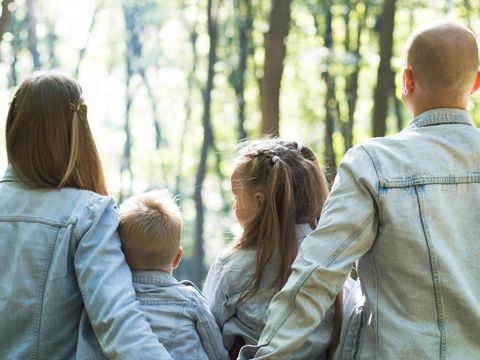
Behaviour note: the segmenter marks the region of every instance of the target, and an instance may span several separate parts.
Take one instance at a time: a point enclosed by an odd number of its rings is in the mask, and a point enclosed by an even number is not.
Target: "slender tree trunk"
[[[262,124],[262,134],[278,134],[279,130],[279,105],[280,89],[283,70],[283,65],[286,52],[286,47],[285,43],[289,32],[291,12],[290,11],[291,0],[272,0],[272,8],[270,16],[270,25],[269,30],[265,38],[265,50],[264,75],[261,84],[261,100]]]
[[[251,0],[235,0],[235,8],[237,13],[236,20],[239,38],[239,50],[240,56],[236,70],[234,71],[233,82],[236,95],[238,110],[238,124],[239,140],[246,139],[247,135],[244,125],[245,119],[245,98],[244,94],[245,82],[245,74],[247,67],[247,60],[249,52],[249,44],[250,34],[253,24],[253,17]]]
[[[56,34],[53,22],[48,19],[47,22],[47,29],[46,41],[48,56],[48,63],[50,68],[56,68],[58,65],[57,57],[55,51],[57,38],[57,34]]]
[[[208,0],[207,10],[208,18],[208,30],[210,46],[208,60],[208,72],[206,85],[203,94],[203,103],[204,107],[203,120],[203,140],[200,161],[197,171],[195,182],[194,200],[196,210],[195,235],[194,252],[192,262],[193,270],[192,281],[199,285],[205,274],[204,262],[204,251],[203,247],[204,243],[204,210],[202,192],[203,185],[206,174],[206,166],[209,148],[213,145],[213,132],[211,128],[211,92],[213,88],[214,69],[214,65],[216,61],[217,27],[219,4],[219,0]]]
[[[327,69],[323,72],[322,77],[324,79],[326,87],[326,93],[324,105],[325,107],[325,113],[324,154],[327,180],[330,186],[332,184],[336,174],[336,161],[335,152],[333,146],[333,136],[334,130],[336,105],[335,90],[335,80],[329,70],[329,66],[330,60],[327,60]],[[328,1],[326,4],[326,24],[324,37],[325,41],[325,47],[329,50],[330,54],[333,50],[332,16],[331,7]]]
[[[33,0],[27,0],[27,15],[28,37],[28,45],[32,56],[34,69],[40,69],[42,66],[37,46],[36,23]]]
[[[85,43],[79,50],[77,61],[75,66],[74,75],[75,78],[78,78],[80,70],[80,67],[85,55],[91,35],[95,26],[96,21],[98,13],[105,1],[106,0],[102,0],[97,2],[96,3],[92,15],[88,29],[87,35]]]
[[[150,101],[151,108],[152,114],[153,125],[155,132],[155,145],[157,150],[159,149],[162,142],[162,135],[160,121],[158,117],[157,105],[157,101],[153,90],[150,84],[146,75],[146,70],[144,66],[141,66],[138,71],[142,79],[147,92],[148,97]]]
[[[374,94],[374,102],[373,121],[372,128],[374,137],[384,136],[386,132],[386,120],[388,109],[388,98],[391,88],[391,71],[390,63],[392,55],[393,34],[396,0],[384,0],[383,12],[381,17],[380,38],[380,63],[378,68],[377,85]]]
[[[121,160],[120,176],[121,184],[120,182],[119,202],[122,202],[124,198],[130,195],[132,191],[133,179],[133,175],[131,167],[131,159],[132,139],[130,127],[130,111],[133,101],[133,96],[134,92],[132,88],[132,78],[136,70],[134,65],[135,61],[135,55],[138,39],[135,29],[135,14],[133,9],[125,3],[123,6],[123,12],[126,28],[128,35],[126,43],[125,60],[125,75],[126,79],[125,86],[125,122],[124,126],[125,140],[122,161]],[[125,192],[125,183],[126,177],[128,180],[128,188]]]
[[[10,63],[8,75],[8,84],[9,88],[17,86],[18,82],[17,70],[16,66],[18,61],[19,53],[23,50],[22,41],[20,38],[19,34],[25,27],[26,19],[18,20],[16,10],[10,14],[10,20],[8,26],[8,31],[14,35],[10,43],[11,47],[11,52],[12,60]]]
[[[9,22],[10,15],[10,11],[8,9],[8,5],[13,1],[11,0],[3,0],[2,3],[2,12],[0,18],[0,42],[1,42],[3,38],[3,34],[7,31]]]
[[[191,120],[193,101],[193,89],[196,88],[197,83],[195,74],[198,58],[196,43],[198,36],[197,29],[196,31],[197,24],[195,23],[192,28],[190,36],[190,41],[192,53],[192,59],[191,68],[187,80],[187,93],[184,105],[185,111],[185,119],[182,127],[177,164],[177,169],[175,181],[175,194],[179,195],[181,192],[181,181],[184,159],[185,145],[187,133]]]
[[[358,81],[360,70],[360,60],[361,36],[364,28],[367,15],[368,6],[368,2],[364,1],[364,13],[357,13],[357,22],[356,41],[354,50],[355,62],[355,67],[353,72],[347,79],[346,89],[347,93],[348,117],[348,121],[345,133],[345,152],[353,146],[354,113],[355,113],[358,95]]]

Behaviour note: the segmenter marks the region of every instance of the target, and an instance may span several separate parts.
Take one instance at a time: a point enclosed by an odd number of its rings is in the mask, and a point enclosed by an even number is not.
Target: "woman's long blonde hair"
[[[83,100],[81,88],[75,80],[59,72],[35,72],[21,84],[15,93],[8,112],[6,128],[6,140],[8,161],[16,173],[25,181],[35,186],[55,188],[72,187],[90,190],[103,195],[108,195],[101,163],[87,119],[87,108]]]
[[[276,139],[263,139],[243,143],[236,159],[234,174],[241,187],[261,186],[264,190],[265,199],[259,213],[248,222],[243,233],[233,246],[237,249],[252,248],[256,249],[256,265],[255,274],[250,288],[242,297],[253,296],[260,288],[264,270],[274,254],[277,250],[280,258],[278,274],[270,288],[279,289],[284,285],[291,271],[290,267],[298,252],[295,224],[308,223],[314,229],[320,217],[323,205],[328,195],[328,187],[317,160],[311,149],[296,142]]]

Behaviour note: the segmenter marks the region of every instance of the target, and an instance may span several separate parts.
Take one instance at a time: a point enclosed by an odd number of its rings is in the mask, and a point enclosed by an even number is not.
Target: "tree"
[[[290,10],[291,0],[272,0],[272,7],[270,15],[270,26],[265,38],[265,47],[264,74],[261,83],[261,92],[262,134],[278,134],[279,130],[279,105],[280,89],[283,70],[283,64],[286,52],[286,40],[289,33],[291,12]]]
[[[2,41],[3,35],[6,31],[8,27],[10,14],[9,8],[9,4],[13,1],[11,0],[3,0],[2,3],[2,12],[0,16],[0,42]]]
[[[27,18],[28,40],[28,46],[32,56],[33,64],[34,69],[40,69],[42,66],[40,58],[40,55],[38,51],[38,42],[36,30],[36,20],[34,8],[33,0],[27,0]]]
[[[396,0],[384,0],[383,10],[380,21],[380,35],[379,39],[380,47],[380,62],[377,75],[377,85],[374,94],[374,105],[372,125],[373,133],[373,137],[384,136],[386,132],[386,120],[388,109],[388,97],[391,92],[392,74],[390,63],[392,55],[393,34],[396,3]]]
[[[217,60],[216,50],[217,44],[218,15],[220,4],[220,0],[208,0],[207,9],[209,43],[210,45],[208,57],[208,67],[206,84],[203,93],[203,115],[202,119],[203,131],[203,141],[200,156],[200,160],[196,175],[195,182],[194,199],[196,212],[195,229],[194,254],[192,261],[193,272],[192,277],[192,281],[199,284],[205,274],[204,261],[204,241],[203,237],[204,229],[204,210],[202,190],[206,174],[206,168],[209,149],[213,147],[214,143],[213,131],[211,121],[211,93],[213,88],[214,70],[214,66]]]
[[[253,17],[251,0],[235,0],[234,4],[236,13],[235,21],[238,34],[238,46],[239,56],[238,63],[231,75],[230,80],[235,91],[238,110],[238,136],[239,140],[246,139],[247,135],[244,125],[245,119],[245,74],[247,67],[247,62],[250,46],[249,42],[253,24]]]

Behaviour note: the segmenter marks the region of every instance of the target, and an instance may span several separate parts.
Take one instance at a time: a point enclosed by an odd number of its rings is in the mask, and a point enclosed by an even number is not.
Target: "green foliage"
[[[180,189],[180,201],[185,220],[184,237],[186,264],[182,273],[186,276],[193,250],[195,210],[192,197],[203,133],[201,118],[203,112],[202,93],[205,85],[209,42],[207,30],[206,0],[161,1],[107,0],[74,1],[68,0],[39,0],[35,5],[38,47],[43,64],[74,73],[81,49],[86,48],[78,74],[89,108],[89,117],[103,159],[110,191],[115,197],[121,192],[120,166],[125,138],[124,128],[127,96],[127,51],[132,50],[133,69],[144,68],[147,81],[152,90],[153,98],[149,97],[148,89],[138,72],[131,77],[129,88],[131,92],[130,125],[132,134],[131,155],[133,182],[131,186],[134,193],[156,188]],[[359,69],[357,100],[354,114],[353,143],[369,138],[373,91],[377,80],[379,22],[383,1],[379,0],[294,0],[281,91],[281,136],[298,139],[315,150],[321,160],[324,152],[324,127],[326,86],[321,76],[327,69],[334,80],[336,109],[333,144],[338,164],[345,150],[345,129],[348,125],[350,87],[355,72]],[[232,160],[238,140],[238,101],[234,86],[243,79],[239,70],[239,29],[247,15],[246,2],[242,0],[222,1],[219,16],[219,33],[212,104],[212,120],[216,148],[220,155],[220,162],[213,156],[209,156],[207,177],[203,187],[206,215],[205,232],[207,263],[238,231],[232,212],[229,179],[232,168]],[[474,1],[441,2],[430,0],[398,0],[397,6],[392,67],[396,74],[397,98],[401,98],[399,87],[405,41],[413,29],[426,20],[446,16],[462,20],[470,24],[476,33],[480,32],[479,3]],[[1,71],[0,96],[4,105],[0,107],[0,122],[3,127],[9,98],[15,85],[32,71],[32,59],[29,51],[25,0],[17,0],[12,8],[9,27],[0,44]],[[268,30],[270,6],[268,1],[252,0],[252,30],[248,38],[248,55],[244,77],[245,129],[250,138],[260,137],[259,83],[263,75],[264,37]],[[333,45],[327,49],[324,37],[327,6],[332,7]],[[397,132],[398,121],[392,100],[387,121],[388,135]],[[475,125],[480,126],[480,95],[476,95],[470,105]],[[157,149],[153,121],[156,117],[159,122],[163,141]],[[358,24],[364,24],[358,57],[356,51]],[[132,31],[127,31],[129,15],[134,23],[135,40],[132,46]],[[400,112],[406,124],[411,118],[402,104]],[[2,136],[0,165],[6,165]]]

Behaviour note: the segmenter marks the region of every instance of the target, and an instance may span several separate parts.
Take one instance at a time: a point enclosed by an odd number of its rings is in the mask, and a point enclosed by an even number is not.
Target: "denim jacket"
[[[173,359],[209,360],[219,360],[228,359],[228,354],[224,348],[220,332],[213,316],[201,292],[190,282],[178,282],[170,273],[159,271],[133,271],[134,286],[141,309],[145,313],[153,331],[161,342],[169,352]]]
[[[139,310],[131,280],[131,274],[126,264],[117,233],[118,219],[113,200],[89,191],[69,188],[61,189],[34,189],[27,186],[8,168],[0,184],[0,359],[75,359],[78,332],[82,310],[87,310],[83,321],[90,319],[104,353],[110,358],[125,359],[170,359],[169,355],[153,334],[143,313]]]
[[[231,349],[234,339],[238,336],[242,337],[246,344],[256,344],[266,323],[268,304],[276,293],[275,289],[266,290],[275,278],[279,264],[278,256],[274,256],[265,269],[260,290],[252,297],[245,300],[241,299],[242,294],[251,286],[250,282],[254,275],[256,256],[255,249],[236,249],[228,248],[218,256],[209,271],[204,285],[203,292],[221,330],[224,343],[227,349]],[[314,336],[310,337],[308,343],[295,353],[294,358],[299,359],[323,359],[324,354],[329,345],[333,321],[334,311],[333,306],[329,311],[326,319],[316,330]],[[298,224],[296,228],[297,239],[300,243],[312,230],[309,224]]]
[[[243,347],[240,358],[288,359],[293,351],[301,346],[323,317],[345,279],[352,263],[358,258],[358,272],[365,300],[359,297],[357,313],[361,314],[354,325],[358,329],[355,338],[342,339],[337,355],[343,359],[478,359],[480,355],[480,264],[480,238],[478,227],[480,216],[480,131],[473,127],[467,112],[457,109],[434,109],[418,115],[408,127],[395,136],[373,139],[350,150],[341,162],[331,193],[324,207],[318,227],[303,243],[292,267],[293,271],[285,286],[270,303],[268,322],[259,341],[260,348]]]

